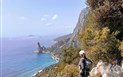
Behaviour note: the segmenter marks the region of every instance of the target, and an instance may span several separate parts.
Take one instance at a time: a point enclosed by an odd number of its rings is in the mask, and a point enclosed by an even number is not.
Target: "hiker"
[[[80,72],[79,73],[79,77],[88,77],[89,75],[89,73],[91,69],[92,61],[90,59],[86,58],[85,51],[83,50],[82,49],[79,53],[79,54],[81,58],[79,62],[79,68]]]

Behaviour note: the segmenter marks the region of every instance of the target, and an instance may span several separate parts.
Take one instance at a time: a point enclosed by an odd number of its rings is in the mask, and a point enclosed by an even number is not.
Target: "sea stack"
[[[37,44],[37,48],[35,52],[38,53],[42,53],[45,49],[45,47],[40,45],[39,41]]]

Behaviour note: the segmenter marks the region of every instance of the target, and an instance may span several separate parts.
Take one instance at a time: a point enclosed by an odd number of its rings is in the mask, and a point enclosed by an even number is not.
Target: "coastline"
[[[31,77],[35,77],[37,73],[39,73],[42,72],[43,69],[42,70],[40,70],[31,76]],[[45,69],[45,68],[44,68]]]
[[[59,62],[59,57],[54,55],[53,53],[48,52],[44,52],[42,53],[50,54],[53,60],[54,59],[55,60],[55,64]],[[36,75],[37,74],[43,71],[46,67],[42,69],[33,74],[31,77],[35,77]],[[50,66],[50,65],[49,64],[49,66]],[[47,67],[48,67],[48,66],[47,65]]]

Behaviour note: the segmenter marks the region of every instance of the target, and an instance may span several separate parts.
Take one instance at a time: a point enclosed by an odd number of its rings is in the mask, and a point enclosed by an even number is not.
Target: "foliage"
[[[120,44],[120,49],[123,50],[123,40]]]
[[[87,4],[93,9],[94,9],[100,6],[101,5],[103,5],[103,1],[105,0],[87,0]]]
[[[110,31],[110,33],[117,32],[118,32],[117,36],[116,37],[120,40],[122,40],[123,36],[123,21],[122,23],[123,19],[123,0],[87,0],[88,5],[93,9],[91,10],[94,14],[96,18],[95,20],[97,21],[99,25],[97,26],[105,27],[109,27]],[[95,8],[93,7],[94,5],[95,7]]]
[[[84,49],[89,52],[86,53],[88,54],[86,55],[92,59],[94,63],[97,63],[100,59],[104,61],[109,62],[115,61],[115,60],[120,58],[120,53],[118,49],[117,49],[119,45],[119,43],[115,37],[116,36],[112,34],[111,36],[110,31],[107,27],[103,27],[105,28],[94,30],[94,32],[91,28],[91,30],[87,29],[86,33],[83,33],[81,36],[82,40],[82,44],[83,48]]]
[[[123,40],[120,44],[119,50],[120,49],[121,50],[121,54],[123,58]]]
[[[85,22],[84,26],[82,30],[79,34],[79,40],[80,48],[84,49],[84,50],[88,51],[87,54],[88,57],[92,58],[92,59],[94,62],[95,63],[99,61],[101,58],[104,61],[112,63],[117,62],[119,63],[119,59],[121,56],[121,50],[119,50],[120,41],[122,41],[123,39],[123,7],[123,1],[121,0],[87,0],[88,5],[91,7],[91,10],[90,10]]]
[[[63,71],[60,72],[58,76],[59,77],[78,77],[79,70],[77,66],[73,64],[68,65],[68,63],[63,70]]]
[[[62,62],[69,64],[73,63],[77,64],[79,60],[79,54],[78,54],[80,50],[79,48],[68,47],[64,49],[62,53]]]

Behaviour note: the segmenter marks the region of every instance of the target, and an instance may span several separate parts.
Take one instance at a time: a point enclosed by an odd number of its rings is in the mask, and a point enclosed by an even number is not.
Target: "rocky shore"
[[[37,73],[43,72],[41,71],[43,70],[39,70],[39,71],[32,75],[31,77],[35,77]]]
[[[59,57],[57,55],[51,54],[53,59],[56,61],[57,64],[59,61]]]

